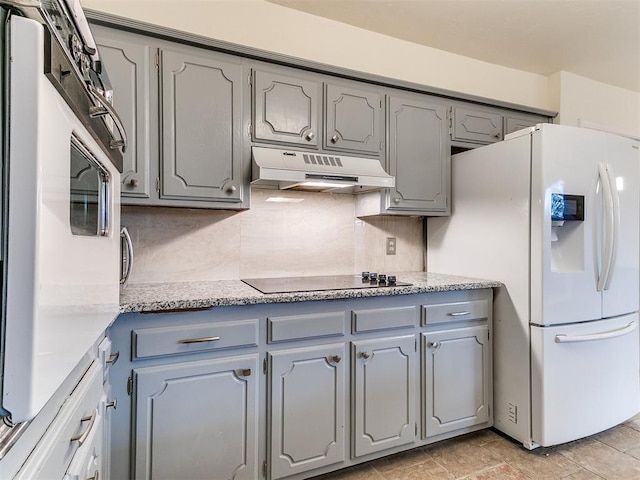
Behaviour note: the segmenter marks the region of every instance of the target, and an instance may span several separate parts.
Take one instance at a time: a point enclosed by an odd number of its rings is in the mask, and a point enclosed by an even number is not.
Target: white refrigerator
[[[452,216],[428,219],[427,270],[499,280],[504,286],[496,290],[494,306],[494,426],[530,449],[563,443],[597,433],[625,421],[640,411],[640,339],[638,327],[639,286],[640,142],[604,132],[558,125],[543,124],[509,135],[502,142],[461,153],[452,158]]]

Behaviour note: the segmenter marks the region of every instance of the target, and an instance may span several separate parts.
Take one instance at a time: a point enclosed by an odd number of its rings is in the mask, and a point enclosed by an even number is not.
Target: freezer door
[[[616,318],[565,326],[531,327],[532,391],[532,441],[542,446],[556,445],[591,435],[614,426],[637,414],[640,409],[639,344],[638,315],[634,314]]]
[[[638,262],[638,202],[639,164],[638,151],[632,148],[632,141],[603,132],[556,125],[544,125],[532,135],[531,263],[532,281],[531,324],[550,325],[593,320],[635,312],[638,308],[639,283]],[[552,221],[553,194],[567,195],[583,200],[583,216],[576,220]]]

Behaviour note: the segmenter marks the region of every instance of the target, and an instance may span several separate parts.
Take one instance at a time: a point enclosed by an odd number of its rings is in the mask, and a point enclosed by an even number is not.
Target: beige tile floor
[[[630,421],[599,434],[563,445],[527,451],[521,445],[491,429],[480,431],[364,464],[334,473],[318,477],[314,480],[451,480],[455,479],[474,480],[536,480],[540,479],[591,480],[640,480],[640,414]]]

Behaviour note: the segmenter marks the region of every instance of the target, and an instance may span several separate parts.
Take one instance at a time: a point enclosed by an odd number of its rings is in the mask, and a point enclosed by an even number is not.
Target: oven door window
[[[109,232],[110,213],[109,208],[109,174],[81,141],[72,135],[71,140],[70,183],[70,220],[71,230],[74,235],[87,236],[107,236]]]

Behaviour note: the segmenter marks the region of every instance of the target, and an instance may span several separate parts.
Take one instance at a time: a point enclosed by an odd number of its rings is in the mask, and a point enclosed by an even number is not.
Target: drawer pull
[[[119,357],[119,351],[115,351],[117,352],[110,354],[109,358],[104,362],[111,365],[113,365],[118,361]]]
[[[469,311],[462,311],[460,312],[451,312],[446,315],[454,317],[470,315],[472,313]]]
[[[340,363],[341,359],[342,358],[338,355],[334,355],[326,357],[326,361],[329,363],[333,363],[336,364]]]
[[[80,446],[85,442],[95,422],[97,415],[97,410],[94,410],[91,416],[86,416],[81,418],[81,423],[87,422],[88,420],[89,424],[83,432],[73,436],[70,440],[72,442],[77,441]]]
[[[239,369],[235,371],[236,376],[241,377],[246,377],[250,376],[252,372],[251,369]]]
[[[113,408],[115,411],[117,408],[117,398],[115,398],[111,401],[106,403],[105,408]]]
[[[213,336],[211,337],[207,337],[191,338],[180,340],[179,339],[178,343],[184,344],[203,343],[219,341],[221,337]]]

